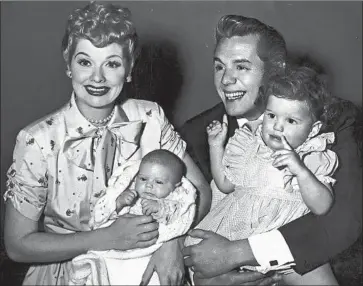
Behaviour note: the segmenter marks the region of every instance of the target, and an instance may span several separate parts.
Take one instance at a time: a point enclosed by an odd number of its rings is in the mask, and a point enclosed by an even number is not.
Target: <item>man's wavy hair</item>
[[[237,15],[226,15],[221,17],[217,25],[215,33],[216,47],[217,47],[220,41],[226,38],[230,38],[235,36],[244,37],[242,36],[254,35],[258,38],[257,47],[257,55],[264,64],[264,73],[261,87],[260,88],[260,95],[255,103],[256,105],[260,105],[261,95],[264,95],[264,87],[266,83],[268,83],[270,78],[276,75],[283,73],[285,68],[287,57],[287,52],[286,43],[282,35],[274,28],[254,18]]]
[[[122,8],[111,4],[99,3],[93,1],[83,8],[75,9],[70,15],[68,19],[65,34],[62,43],[62,50],[64,59],[68,65],[69,65],[79,39],[87,39],[96,47],[101,48],[113,43],[117,43],[124,48],[125,53],[128,58],[130,67],[131,68],[134,63],[137,56],[137,51],[138,37],[133,23],[131,20],[131,12],[126,8]]]

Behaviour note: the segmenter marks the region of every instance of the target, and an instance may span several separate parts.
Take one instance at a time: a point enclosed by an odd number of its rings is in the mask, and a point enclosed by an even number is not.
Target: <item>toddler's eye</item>
[[[164,184],[163,183],[162,181],[158,180],[155,182],[160,185]]]
[[[293,119],[290,118],[286,120],[289,122],[287,123],[292,124],[296,124],[297,122]]]
[[[139,178],[138,176],[139,180],[143,182],[147,180],[145,179],[147,178],[139,176]]]

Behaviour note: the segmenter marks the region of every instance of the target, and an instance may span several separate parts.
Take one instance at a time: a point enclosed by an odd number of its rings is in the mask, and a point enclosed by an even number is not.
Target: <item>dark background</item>
[[[119,1],[120,5],[128,7],[132,12],[142,46],[140,58],[134,72],[133,85],[127,90],[134,96],[158,101],[164,108],[170,120],[178,127],[189,118],[219,102],[213,83],[213,68],[214,28],[219,18],[225,14],[239,14],[255,17],[276,28],[283,34],[291,51],[299,53],[308,53],[324,65],[329,73],[334,94],[357,104],[362,105],[362,2],[337,2],[258,1],[254,2],[240,1]],[[65,67],[61,53],[61,41],[68,15],[74,8],[84,6],[87,2],[66,2],[47,1],[43,2],[1,2],[1,191],[3,192],[6,178],[5,173],[10,165],[16,134],[26,125],[63,105],[70,98],[71,84],[65,73]],[[1,223],[3,220],[3,210],[1,212]]]

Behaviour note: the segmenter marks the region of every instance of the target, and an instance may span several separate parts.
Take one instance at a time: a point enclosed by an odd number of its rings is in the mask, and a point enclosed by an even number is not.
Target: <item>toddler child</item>
[[[289,66],[285,75],[271,79],[265,93],[267,101],[262,124],[253,132],[246,126],[241,126],[229,140],[224,149],[224,145],[227,135],[227,121],[225,115],[222,124],[216,120],[207,127],[212,176],[213,204],[210,212],[195,228],[213,231],[231,240],[240,240],[255,234],[266,232],[277,228],[304,215],[310,211],[317,215],[323,215],[328,212],[333,203],[332,185],[335,181],[332,176],[338,165],[337,155],[326,147],[334,142],[334,133],[319,133],[324,123],[328,105],[328,91],[316,72],[312,68],[301,66]],[[303,276],[298,275],[290,270],[291,265],[273,269],[292,273],[284,276],[284,281],[288,284],[321,284],[332,285],[337,284],[329,265],[325,265]],[[245,269],[258,270],[264,273],[274,268],[264,269],[257,267],[246,267]],[[189,245],[199,242],[200,240],[188,237],[185,243]]]

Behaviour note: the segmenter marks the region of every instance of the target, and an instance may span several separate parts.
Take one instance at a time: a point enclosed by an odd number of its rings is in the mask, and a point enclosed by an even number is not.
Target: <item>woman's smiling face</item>
[[[216,48],[214,58],[214,81],[216,89],[225,106],[227,113],[232,116],[248,118],[255,115],[255,102],[259,94],[259,89],[261,85],[264,71],[264,64],[257,54],[257,47],[258,37],[254,35],[249,35],[245,36],[236,36],[229,38],[225,38],[221,40]]]
[[[85,109],[96,108],[98,109],[112,105],[120,93],[123,87],[127,73],[130,69],[128,65],[127,57],[125,57],[123,48],[119,44],[114,43],[102,48],[96,48],[89,40],[83,39],[79,39],[71,60],[70,68],[72,75],[72,84],[77,100],[80,109]]]

